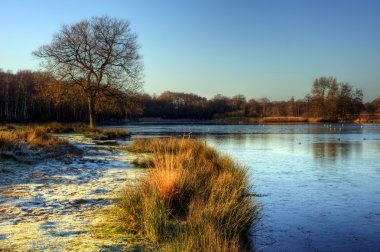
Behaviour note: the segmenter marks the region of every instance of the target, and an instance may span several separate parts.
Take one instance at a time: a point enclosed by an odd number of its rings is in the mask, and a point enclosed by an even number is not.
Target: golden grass
[[[189,139],[184,139],[180,142],[174,138],[166,137],[164,138],[135,138],[132,144],[124,147],[127,150],[131,152],[142,153],[154,153],[159,154],[163,153],[170,154],[176,154],[180,152],[182,155],[186,152],[191,152],[191,153],[199,151],[203,154],[203,150],[208,150],[205,152],[216,152],[210,148],[205,148],[204,144],[200,144],[201,142],[195,140]],[[154,156],[157,158],[157,155]]]
[[[126,187],[113,211],[119,220],[118,229],[129,235],[133,235],[157,244],[161,250],[178,251],[242,251],[249,250],[248,234],[250,228],[256,217],[258,208],[250,194],[250,189],[248,185],[248,178],[246,170],[228,157],[207,146],[202,142],[190,139],[181,139],[168,138],[164,139],[138,139],[128,149],[140,152],[152,152],[153,161],[147,175],[138,180],[135,185]]]
[[[125,138],[130,137],[131,133],[129,130],[113,128],[114,129],[97,129],[87,128],[85,132],[84,131],[85,136],[90,137],[94,139],[101,140],[108,140],[121,138]]]
[[[84,124],[78,124],[80,123],[74,124],[63,124],[56,122],[52,122],[48,123],[42,124],[38,126],[46,132],[51,133],[73,133],[75,132],[80,133],[86,131],[87,127],[89,127]]]
[[[67,141],[47,133],[46,132],[44,127],[37,126],[23,127],[4,127],[0,129],[0,154],[5,157],[8,157],[17,160],[30,162],[34,160],[21,158],[24,156],[28,156],[32,154],[36,154],[35,151],[39,152],[37,159],[40,159],[46,157],[56,157],[69,154],[72,155],[81,155],[82,151],[68,143]]]
[[[153,162],[152,158],[151,157],[147,157],[141,156],[143,157],[137,157],[130,162],[136,167],[141,168],[148,168],[152,166]]]
[[[39,127],[35,128],[27,127],[28,128],[12,129],[5,131],[0,131],[0,146],[3,148],[7,147],[10,148],[13,146],[17,146],[23,143],[25,143],[31,146],[40,146],[38,147],[49,146],[60,145],[67,144],[67,141],[49,135],[40,128]]]
[[[112,129],[105,129],[91,128],[84,124],[63,124],[54,122],[43,124],[38,126],[44,131],[50,133],[80,133],[97,140],[106,140],[122,138],[126,138],[130,136],[131,132],[127,130],[114,128]]]

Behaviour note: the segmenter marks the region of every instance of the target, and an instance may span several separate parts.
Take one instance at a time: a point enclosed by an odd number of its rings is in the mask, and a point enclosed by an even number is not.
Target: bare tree
[[[48,45],[41,46],[37,51],[33,52],[34,55],[42,59],[42,66],[56,77],[65,82],[67,86],[74,85],[80,86],[86,94],[88,104],[90,128],[94,127],[95,123],[95,117],[94,105],[98,97],[103,96],[123,96],[127,93],[135,92],[142,86],[141,78],[142,66],[138,50],[137,38],[136,34],[131,32],[129,21],[120,20],[106,16],[101,17],[94,17],[88,20],[84,20],[70,26],[64,25],[59,33],[54,36],[52,42]]]

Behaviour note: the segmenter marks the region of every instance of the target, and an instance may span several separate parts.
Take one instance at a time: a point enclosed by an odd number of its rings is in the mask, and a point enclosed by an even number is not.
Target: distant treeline
[[[380,97],[369,103],[363,104],[362,99],[363,95],[361,90],[355,89],[347,83],[339,83],[334,77],[321,77],[313,83],[311,92],[303,99],[296,100],[292,98],[287,101],[271,101],[267,98],[255,99],[248,99],[243,95],[228,97],[219,94],[210,99],[193,94],[173,92],[165,92],[158,96],[151,96],[147,94],[129,95],[110,97],[102,97],[95,105],[98,122],[108,122],[112,120],[134,119],[142,117],[151,117],[169,119],[187,119],[204,120],[230,118],[256,118],[284,116],[289,117],[297,116],[325,118],[335,120],[354,119],[361,113],[380,113]],[[48,74],[39,72],[21,71],[15,74],[0,71],[0,121],[15,122],[33,122],[49,121],[72,122],[83,122],[88,121],[88,109],[85,95],[82,90],[73,85],[69,88],[61,82],[52,78]]]
[[[40,122],[49,121],[72,122],[87,122],[89,117],[88,112],[87,98],[81,89],[74,85],[69,88],[61,82],[44,73],[39,72],[21,71],[15,74],[7,72],[0,71],[0,121],[13,122]],[[129,113],[137,114],[130,109],[137,107],[129,104],[132,99],[126,99],[119,97],[101,97],[95,105],[98,121],[120,120],[125,119]]]
[[[147,94],[141,95],[138,98],[144,109],[141,116],[146,117],[158,117],[170,119],[179,119],[183,118],[196,119],[219,119],[235,117],[263,118],[264,117],[310,117],[323,118],[331,120],[351,120],[357,117],[363,111],[370,113],[380,112],[380,97],[369,103],[363,104],[363,94],[361,90],[355,89],[347,83],[338,83],[336,78],[328,77],[321,77],[313,83],[311,94],[309,94],[303,99],[296,100],[292,98],[287,101],[271,101],[267,98],[255,99],[248,99],[243,95],[238,95],[231,97],[223,96],[219,94],[210,99],[205,98],[194,94],[171,92],[167,91],[158,96],[151,96]]]

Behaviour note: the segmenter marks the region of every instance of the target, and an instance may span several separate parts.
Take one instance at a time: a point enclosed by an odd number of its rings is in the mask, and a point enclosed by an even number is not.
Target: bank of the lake
[[[323,123],[320,124],[270,125],[128,125],[129,130],[142,137],[180,135],[188,135],[206,142],[246,166],[250,175],[250,181],[254,186],[258,202],[262,207],[262,217],[252,238],[257,249],[265,251],[308,251],[312,250],[327,251],[376,251],[380,246],[378,238],[380,234],[380,214],[378,206],[380,205],[380,169],[379,165],[380,139],[380,128],[379,124]]]
[[[155,165],[148,170],[132,168],[131,164],[136,156],[130,148],[121,147],[129,142],[119,139],[126,136],[124,129],[109,129],[83,130],[81,126],[50,124],[41,126],[4,126],[2,142],[6,143],[7,151],[20,152],[17,148],[20,144],[38,150],[46,146],[52,149],[62,149],[61,144],[76,149],[81,155],[67,156],[60,152],[64,156],[41,157],[34,153],[29,153],[30,163],[20,159],[0,159],[0,209],[1,215],[0,250],[9,251],[53,250],[62,251],[97,251],[106,249],[117,250],[143,248],[151,251],[173,249],[186,251],[218,249],[222,251],[250,251],[252,244],[249,234],[258,210],[253,195],[248,187],[248,178],[245,170],[226,156],[220,154],[200,141],[189,139],[148,140],[157,144],[146,144],[144,152],[151,152]],[[140,191],[141,201],[134,200],[133,195],[140,195],[135,189],[144,184],[146,189]],[[135,174],[147,174],[151,179],[146,184]],[[112,226],[116,217],[118,225],[129,228],[122,229]],[[119,213],[113,216],[115,203]],[[144,140],[137,140],[132,146],[136,146]],[[146,212],[136,213],[137,209],[146,209]],[[108,140],[115,137],[120,140]]]
[[[129,124],[134,125],[134,124],[145,125],[181,125],[186,124],[190,125],[194,124],[205,125],[239,125],[243,124],[246,125],[269,124],[284,124],[288,123],[293,124],[300,124],[309,123],[313,124],[324,123],[380,123],[380,114],[372,114],[364,113],[358,116],[339,118],[309,117],[301,116],[281,116],[255,117],[247,117],[243,116],[239,117],[221,117],[208,120],[190,119],[177,119],[155,118],[146,117],[142,118],[138,118],[133,120],[129,120],[121,122],[112,122],[113,125]]]

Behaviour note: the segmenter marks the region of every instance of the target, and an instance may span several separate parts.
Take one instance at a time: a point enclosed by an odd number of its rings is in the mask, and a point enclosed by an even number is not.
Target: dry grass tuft
[[[115,129],[106,129],[90,128],[84,124],[63,124],[55,122],[51,122],[53,123],[48,123],[37,126],[45,132],[50,133],[80,133],[97,140],[108,140],[122,138],[127,138],[132,134],[128,130],[113,128]]]
[[[4,128],[0,131],[0,152],[1,156],[10,158],[21,161],[25,158],[21,156],[29,156],[37,153],[39,158],[57,156],[62,156],[67,154],[74,155],[82,155],[81,151],[68,143],[67,141],[51,135],[46,132],[44,127],[36,126],[32,127],[8,127],[6,131]],[[33,160],[26,159],[25,161],[31,162]]]
[[[26,128],[24,129],[13,129],[5,131],[0,131],[0,149],[2,150],[7,149],[11,149],[12,147],[16,147],[23,143],[25,143],[31,146],[47,146],[67,144],[65,141],[55,137],[49,135],[39,128]]]
[[[162,250],[177,251],[242,251],[249,250],[248,234],[251,226],[257,215],[257,207],[251,195],[246,170],[232,160],[227,156],[220,154],[200,141],[189,139],[181,139],[168,138],[164,139],[138,139],[128,149],[139,152],[151,152],[153,161],[147,175],[138,180],[136,184],[125,189],[118,201],[117,205],[113,211],[119,220],[118,228],[127,234],[137,236],[153,243],[157,243]]]
[[[114,129],[95,129],[87,128],[85,132],[84,131],[85,136],[90,137],[97,140],[109,140],[114,139],[125,138],[130,137],[131,133],[129,130],[113,128]]]
[[[38,126],[46,132],[49,133],[81,133],[86,131],[87,127],[85,124],[63,124],[56,122],[53,122],[44,124]]]

